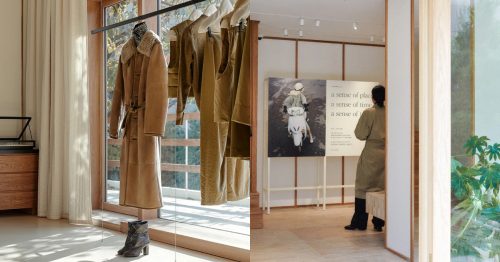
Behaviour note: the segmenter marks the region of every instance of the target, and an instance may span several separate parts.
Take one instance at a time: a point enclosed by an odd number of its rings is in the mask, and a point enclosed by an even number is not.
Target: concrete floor
[[[36,262],[54,261],[65,262],[134,261],[152,261],[156,262],[163,261],[195,262],[200,261],[230,261],[224,259],[156,242],[152,242],[150,246],[150,255],[133,258],[126,258],[116,255],[116,251],[123,246],[126,235],[92,226],[77,226],[68,224],[67,220],[52,220],[14,213],[1,213],[0,218],[0,261],[5,262],[11,261]]]
[[[324,211],[315,207],[287,208],[279,208],[271,209],[271,215],[264,215],[264,229],[251,230],[251,261],[284,261],[288,262],[301,261],[327,261],[331,262],[338,261],[394,262],[404,261],[403,259],[393,254],[384,248],[384,233],[374,231],[371,223],[366,231],[344,231],[344,226],[349,224],[354,206],[330,206]]]

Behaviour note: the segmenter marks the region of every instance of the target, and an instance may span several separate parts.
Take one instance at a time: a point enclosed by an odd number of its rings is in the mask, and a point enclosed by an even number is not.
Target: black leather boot
[[[383,230],[384,224],[385,226],[385,221],[379,218],[374,216],[372,220],[372,222],[374,226],[375,231],[382,232]]]
[[[368,215],[366,212],[366,201],[365,199],[355,198],[355,212],[353,216],[350,224],[344,227],[347,230],[366,230],[367,226]]]
[[[131,235],[130,246],[123,251],[123,256],[128,257],[138,257],[143,251],[144,255],[149,255],[149,247],[150,239],[148,233],[148,225],[147,221],[142,221],[136,225],[135,233]]]
[[[136,233],[135,232],[138,226],[138,225],[143,221],[140,220],[136,221],[128,222],[128,231],[127,236],[124,247],[120,249],[117,253],[119,255],[123,255],[124,252],[129,249],[132,245],[131,241],[132,237],[131,236]]]

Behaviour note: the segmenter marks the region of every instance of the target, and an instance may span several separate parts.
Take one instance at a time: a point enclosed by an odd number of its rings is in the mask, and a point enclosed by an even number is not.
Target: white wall
[[[412,129],[411,124],[411,47],[411,16],[411,0],[389,0],[388,4],[387,67],[388,72],[387,95],[387,142],[386,189],[387,203],[386,210],[387,214],[386,219],[386,239],[387,247],[405,256],[410,258],[411,242],[411,171],[412,167],[411,140]]]
[[[0,116],[20,116],[22,112],[21,84],[22,44],[22,1],[18,0],[9,0],[7,1],[2,1],[2,6],[0,9],[0,25],[2,25],[2,39],[0,42]],[[14,121],[0,120],[0,137],[5,136],[12,136],[17,134],[20,125]]]
[[[263,39],[259,43],[259,76],[258,123],[264,123],[258,126],[259,149],[257,153],[260,158],[258,164],[258,190],[262,193],[263,180],[267,159],[266,135],[265,131],[266,117],[265,107],[267,96],[266,79],[270,77],[295,77],[295,41]],[[298,41],[298,78],[309,79],[342,80],[342,44],[337,44]],[[385,75],[385,48],[379,47],[345,45],[345,74],[346,80],[373,81],[384,83]],[[271,158],[270,163],[271,183],[272,187],[294,187],[294,158]],[[298,159],[298,186],[315,186],[322,177],[323,158],[305,157]],[[327,185],[340,185],[342,180],[342,157],[327,157]],[[271,206],[294,206],[294,191],[271,192]],[[346,157],[344,166],[345,184],[354,184],[356,169],[357,157]],[[316,190],[305,191],[301,190],[298,194],[297,205],[316,204]],[[341,203],[341,189],[329,189],[327,193],[327,203]],[[353,189],[346,189],[344,202],[354,202],[354,197]]]
[[[293,78],[295,75],[295,42],[289,41],[259,40],[259,51],[258,56],[259,60],[258,71],[259,80],[258,101],[258,123],[265,123],[264,101],[267,99],[266,87],[264,80],[270,77],[286,77]],[[271,164],[271,176],[274,178],[272,182],[273,187],[289,187],[294,186],[293,166],[293,160],[290,158],[275,158]],[[260,159],[257,164],[258,174],[257,187],[262,194],[263,175],[267,160],[267,145],[266,147],[267,136],[264,132],[265,128],[264,124],[258,124],[258,148],[257,155]],[[289,206],[294,204],[294,192],[277,192],[272,194],[273,205],[278,206]]]

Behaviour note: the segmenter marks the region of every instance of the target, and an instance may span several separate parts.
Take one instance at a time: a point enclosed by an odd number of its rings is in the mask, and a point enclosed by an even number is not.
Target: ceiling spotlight
[[[370,36],[370,42],[374,42],[374,36]]]
[[[320,20],[316,20],[315,24],[317,28],[318,27],[320,26]]]
[[[304,35],[302,30],[299,31],[299,36],[302,37],[304,36],[302,35]]]
[[[304,18],[300,18],[300,26],[304,26],[305,22]]]
[[[353,28],[356,32],[359,28],[359,26],[357,22],[353,22]]]
[[[288,30],[286,29],[285,28],[283,32],[284,36],[288,36]]]

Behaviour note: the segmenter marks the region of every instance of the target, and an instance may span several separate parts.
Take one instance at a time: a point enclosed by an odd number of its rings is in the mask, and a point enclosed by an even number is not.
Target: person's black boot
[[[385,221],[377,217],[373,217],[372,220],[372,222],[374,226],[375,231],[382,232],[383,230],[383,226],[385,225]]]
[[[123,256],[128,257],[135,257],[139,256],[143,251],[144,255],[148,255],[149,253],[149,247],[150,239],[148,233],[148,225],[147,221],[142,221],[137,225],[136,229],[135,234],[131,235],[130,247],[124,251]]]
[[[348,225],[344,227],[346,230],[351,230],[352,231],[357,229],[357,227],[353,225]]]
[[[120,249],[117,253],[119,255],[123,255],[124,252],[129,249],[132,245],[131,241],[132,237],[130,237],[134,234],[135,234],[136,229],[138,226],[138,225],[143,221],[140,220],[136,221],[128,222],[128,231],[127,236],[124,247]]]
[[[350,225],[343,227],[347,230],[366,230],[367,226],[368,215],[365,210],[366,206],[366,201],[365,199],[355,198],[355,212],[352,218]]]

